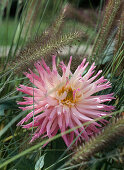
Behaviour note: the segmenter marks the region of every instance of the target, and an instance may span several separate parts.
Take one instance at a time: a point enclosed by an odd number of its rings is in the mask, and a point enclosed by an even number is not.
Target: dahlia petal
[[[63,116],[62,115],[58,115],[58,124],[60,129],[62,129],[63,123],[62,124],[63,120]]]
[[[41,109],[38,109],[29,113],[29,114],[18,123],[17,126],[21,125],[25,122],[27,122],[30,118],[39,113],[44,110],[42,109],[44,108],[39,108]]]
[[[50,96],[48,97],[46,98],[48,99],[46,99],[48,103],[48,105],[53,106],[54,106],[58,105],[58,101]]]
[[[52,56],[52,70],[48,67],[44,60],[36,62],[35,65],[38,75],[34,73],[29,69],[29,73],[24,73],[26,76],[35,87],[31,87],[20,85],[20,88],[17,88],[17,90],[29,95],[31,97],[23,97],[25,101],[16,102],[20,105],[27,105],[24,107],[19,107],[23,110],[31,110],[31,112],[27,114],[27,116],[20,121],[17,125],[22,125],[22,127],[28,129],[33,127],[37,127],[32,138],[31,142],[40,137],[42,138],[46,137],[50,138],[56,135],[58,131],[64,132],[75,127],[79,126],[79,128],[74,130],[68,134],[62,135],[63,140],[67,146],[70,146],[76,136],[77,138],[75,143],[76,145],[80,142],[89,140],[89,137],[97,133],[103,128],[102,125],[105,125],[109,122],[101,117],[105,116],[113,110],[114,110],[114,106],[109,106],[102,103],[115,99],[112,94],[102,95],[93,95],[96,93],[103,90],[111,87],[110,82],[102,76],[96,80],[96,78],[101,74],[102,70],[98,71],[97,74],[92,77],[95,71],[95,63],[92,64],[88,71],[84,75],[84,72],[89,63],[90,62],[86,62],[86,58],[84,58],[81,64],[77,68],[73,74],[70,69],[72,58],[71,56],[69,60],[67,67],[63,62],[59,63],[63,73],[61,77],[57,71],[56,62],[56,56]],[[32,118],[31,122],[24,125],[30,118]],[[88,126],[82,124],[88,121]],[[101,118],[96,123],[97,118]]]
[[[47,136],[50,138],[51,137],[51,133],[50,129],[52,124],[54,120],[55,119],[51,119],[48,123],[46,128],[47,132]]]
[[[112,93],[113,94],[104,95],[94,96],[90,96],[86,98],[84,98],[86,99],[82,102],[86,104],[86,103],[93,104],[102,103],[107,101],[111,101],[111,100],[116,98],[112,96],[114,94]],[[80,103],[79,101],[78,103]]]
[[[43,93],[38,89],[26,86],[22,85],[19,86],[22,88],[17,88],[17,90],[29,95],[34,96],[32,95],[36,96],[40,96],[41,94],[41,97]]]
[[[104,119],[101,119],[98,121],[105,125],[109,123],[110,122]]]
[[[30,143],[31,143],[35,140],[40,137],[39,133],[34,133],[34,135],[31,140]]]
[[[88,121],[86,120],[90,121],[94,120],[82,114],[74,107],[72,107],[71,110],[72,114],[76,115],[74,116],[80,119],[81,120],[85,120]]]
[[[57,114],[61,116],[63,108],[61,107],[63,106],[59,106],[58,108],[57,106]]]
[[[35,121],[38,121],[44,117],[48,116],[51,112],[52,108],[50,108],[46,110],[41,114],[35,117],[34,118]]]
[[[83,135],[86,140],[89,140],[89,138],[83,126],[83,122],[82,124],[81,122],[76,116],[72,115],[73,120],[79,127],[80,125],[79,131],[80,129],[82,133],[83,130]],[[80,136],[81,136],[81,135],[80,134]]]
[[[56,56],[53,55],[52,60],[53,70],[51,70],[55,73],[53,74],[58,74],[56,66],[56,62],[55,59],[56,61]]]
[[[46,74],[45,71],[39,62],[34,64],[39,74],[42,81],[42,85],[44,85],[46,83],[43,81]]]
[[[56,128],[58,132],[58,124],[57,119],[55,119],[51,127],[50,132],[52,135],[52,136],[56,135],[54,133],[56,132],[57,134],[56,130]]]
[[[75,72],[71,78],[70,83],[74,82],[73,83],[77,80],[77,77],[81,75],[82,75],[89,63],[88,61],[85,65],[86,66],[83,66],[81,70],[80,66],[77,72],[76,70]],[[78,79],[79,79],[79,78],[78,77]]]
[[[82,138],[83,140],[83,135],[82,137],[78,130],[80,129],[75,129],[74,131],[76,138],[78,136],[76,143],[77,144],[78,140],[80,143]],[[76,127],[77,126],[75,122],[74,123],[72,119],[70,119],[70,128],[72,129]]]
[[[59,126],[57,125],[57,126],[53,126],[54,127],[53,129],[51,128],[51,133],[52,133],[52,136],[55,136],[57,133],[59,129]],[[54,131],[52,132],[52,131]],[[54,130],[53,130],[54,129]]]
[[[79,71],[83,68],[86,61],[86,58],[84,58],[82,62],[75,71],[74,73],[74,77],[78,72],[79,74]]]
[[[70,61],[69,59],[68,65],[66,69],[65,75],[67,76],[65,77],[69,77],[70,73],[70,67],[72,59],[72,56],[70,56]]]
[[[83,77],[83,78],[85,81],[89,79],[92,75],[92,71],[94,70],[96,66],[95,65],[94,67],[95,63],[93,63],[88,71]]]
[[[92,91],[90,90],[94,87],[90,84],[91,85],[87,84],[88,85],[84,87],[84,85],[82,89],[83,94],[88,93],[86,92]]]
[[[34,73],[29,69],[30,72],[32,77],[40,82],[41,81],[42,81],[40,77]],[[28,73],[26,71],[25,75],[27,76]]]
[[[44,118],[44,119],[41,125],[40,129],[38,133],[40,136],[46,132],[46,126],[48,121],[48,117]]]
[[[47,72],[47,73],[51,74],[51,70],[50,69],[47,65],[43,59],[42,60],[41,62]]]
[[[100,112],[96,114],[93,110],[85,112],[82,111],[85,111],[81,109],[83,108],[78,108],[78,111],[84,115],[85,115],[93,119],[96,118],[101,117],[101,113]],[[106,113],[105,114],[106,116]]]
[[[91,109],[92,110],[87,109],[77,108],[78,111],[84,115],[88,115],[87,116],[92,118],[96,118],[100,117],[109,113],[110,112],[105,112],[93,110]]]
[[[112,96],[115,94],[112,93],[110,94],[104,95],[100,95],[98,96],[101,101],[105,100],[103,101],[107,100],[105,101],[111,101],[112,99],[116,99],[116,98]],[[93,97],[93,96],[92,95],[92,97]]]
[[[99,70],[97,74],[88,80],[88,83],[90,83],[94,81],[102,72],[102,70]]]
[[[96,81],[93,83],[98,84],[103,83],[107,81],[108,80],[103,78],[105,77],[103,76]]]
[[[69,108],[65,110],[64,113],[66,123],[66,127],[68,127],[70,122],[70,112]]]
[[[36,127],[41,125],[42,123],[42,121],[37,122],[35,121],[31,121],[33,122],[28,123],[30,124],[22,125],[22,127],[28,129],[32,127]]]
[[[68,136],[69,146],[72,144],[74,136],[74,132],[72,132],[69,134],[68,134],[67,138]]]
[[[27,74],[26,77],[29,78],[32,83],[42,91],[46,91],[43,87],[42,82],[37,80],[33,78],[31,74]]]
[[[24,111],[27,110],[31,110],[35,108],[36,107],[32,105],[30,106],[22,107],[18,107]]]
[[[32,105],[33,103],[33,101],[27,101],[23,102],[17,102],[18,105]]]
[[[97,133],[101,132],[100,131],[100,129],[96,128],[95,125],[91,124],[88,126],[88,130],[89,128],[92,132]]]
[[[29,102],[29,105],[32,101],[32,105],[34,101],[35,102],[37,103],[37,101],[40,101],[42,97],[41,96],[39,97],[34,96],[36,97],[25,97],[24,95],[23,99],[27,102]]]
[[[94,91],[94,93],[98,92],[102,90],[110,88],[112,86],[110,84],[106,83],[107,84],[98,85],[97,87]]]
[[[64,75],[66,71],[66,67],[63,61],[61,61],[59,66],[60,66],[63,72],[63,76]]]
[[[92,86],[89,87],[91,87],[89,91],[84,93],[83,97],[86,98],[90,96],[95,93],[97,87],[94,83]]]
[[[62,135],[62,137],[65,142],[65,144],[69,147],[70,144],[67,138],[67,135]],[[61,128],[60,127],[61,131],[62,132],[64,133],[66,130],[65,126],[65,122],[63,122],[63,124]]]
[[[53,119],[57,111],[55,107],[51,112],[49,116],[49,120]]]
[[[92,109],[99,110],[103,110],[107,111],[114,110],[114,106],[109,106],[102,104],[94,104],[94,105],[87,103],[84,104],[82,103],[78,104],[76,104],[76,107],[82,109],[89,109],[87,110]]]
[[[27,97],[23,96],[23,99],[27,101],[33,101],[33,97]]]

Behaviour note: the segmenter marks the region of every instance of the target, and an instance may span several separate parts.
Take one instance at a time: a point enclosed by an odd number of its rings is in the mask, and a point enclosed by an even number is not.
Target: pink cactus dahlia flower
[[[90,123],[88,127],[84,127],[82,124],[88,121],[91,121],[95,119],[110,113],[110,111],[114,109],[114,107],[103,104],[104,102],[114,100],[113,94],[101,95],[94,95],[95,93],[100,91],[111,87],[109,82],[103,76],[99,79],[95,80],[99,75],[102,71],[101,70],[94,76],[92,76],[94,72],[95,63],[93,63],[87,73],[82,76],[85,70],[88,65],[88,61],[85,65],[86,59],[83,59],[82,63],[77,68],[73,74],[70,69],[72,57],[71,56],[67,67],[63,62],[59,63],[62,70],[62,77],[58,72],[56,67],[55,56],[53,56],[52,61],[52,72],[46,64],[43,59],[35,64],[38,74],[34,74],[30,69],[30,73],[25,73],[25,74],[35,86],[34,88],[22,85],[16,90],[18,90],[31,96],[32,97],[24,97],[24,102],[18,102],[19,105],[29,105],[25,107],[21,107],[22,110],[32,110],[29,114],[18,123],[18,125],[22,125],[23,127],[28,129],[32,127],[37,127],[31,142],[40,137],[40,136],[44,137],[48,136],[50,138],[56,135],[58,131],[64,132],[69,129],[73,128],[77,126],[81,127],[73,131],[68,134],[62,136],[67,146],[71,144],[75,136],[79,136],[76,142],[89,139],[89,136],[93,135],[99,132],[103,123],[104,125],[107,121],[101,118],[99,122],[95,122]],[[33,118],[31,122],[25,125],[23,124],[31,118]]]

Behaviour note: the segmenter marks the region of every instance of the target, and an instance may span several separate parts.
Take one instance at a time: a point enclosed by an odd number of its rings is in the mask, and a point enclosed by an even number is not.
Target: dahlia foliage
[[[85,140],[87,141],[91,135],[93,135],[101,130],[103,124],[104,126],[107,122],[106,120],[101,118],[98,123],[95,121],[90,123],[87,127],[83,126],[83,123],[87,122],[108,114],[114,109],[114,107],[103,104],[104,102],[114,100],[113,94],[101,95],[93,95],[100,91],[111,87],[110,83],[102,76],[102,77],[96,80],[102,71],[100,70],[96,75],[92,76],[94,72],[95,64],[94,62],[86,74],[84,72],[88,65],[88,61],[86,64],[86,59],[83,59],[82,63],[78,67],[73,74],[70,69],[72,58],[71,56],[67,67],[63,62],[59,63],[62,70],[62,77],[58,72],[56,66],[56,58],[54,55],[52,58],[52,70],[48,67],[43,59],[35,64],[36,69],[39,74],[34,74],[30,69],[30,73],[25,73],[26,77],[36,86],[34,87],[30,87],[22,85],[16,89],[26,94],[30,95],[30,97],[23,97],[25,101],[17,103],[20,105],[28,105],[25,107],[21,107],[22,110],[32,110],[29,114],[18,123],[18,125],[22,125],[24,128],[28,129],[32,127],[36,127],[36,130],[32,138],[31,142],[40,137],[44,137],[48,136],[50,138],[56,135],[58,131],[64,132],[77,126],[81,126],[77,129],[76,129],[68,134],[62,136],[67,146],[69,146],[72,142],[75,137],[78,136],[76,143]],[[29,121],[30,118],[32,121],[24,126],[24,123]]]

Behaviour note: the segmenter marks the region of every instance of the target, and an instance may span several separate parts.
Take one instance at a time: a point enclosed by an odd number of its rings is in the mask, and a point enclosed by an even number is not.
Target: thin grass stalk
[[[16,46],[14,52],[12,51],[13,49],[14,42],[15,36],[18,26],[18,24],[14,33],[13,39],[10,47],[8,55],[5,60],[4,63],[3,71],[5,71],[9,62],[10,59],[11,61],[14,57],[16,53],[16,52],[18,49],[20,39],[22,30],[23,28],[23,26],[25,19],[24,20],[20,27],[20,31],[18,37],[18,41],[16,42]],[[25,2],[24,5],[22,13],[26,10],[24,9],[28,9],[27,6],[27,2]],[[22,16],[21,14],[20,21],[22,17]]]
[[[47,0],[45,6],[43,10],[42,16],[41,16],[39,24],[35,35],[35,37],[38,33],[43,20],[43,18],[47,9],[48,5],[50,1],[51,0]]]
[[[22,35],[21,35],[24,39],[26,36],[26,39],[30,37],[31,36],[31,32],[33,27],[35,24],[37,17],[37,16],[39,13],[40,9],[43,9],[41,8],[42,6],[42,0],[30,0],[28,3],[28,11],[26,16],[25,23],[23,28]]]

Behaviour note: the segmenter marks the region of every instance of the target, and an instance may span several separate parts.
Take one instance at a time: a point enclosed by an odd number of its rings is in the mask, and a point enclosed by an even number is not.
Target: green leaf
[[[41,170],[41,169],[44,165],[44,158],[46,154],[45,154],[39,158],[35,165],[35,170]]]

